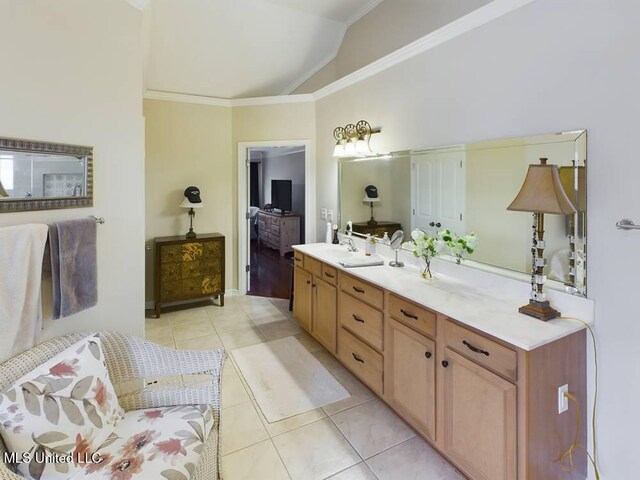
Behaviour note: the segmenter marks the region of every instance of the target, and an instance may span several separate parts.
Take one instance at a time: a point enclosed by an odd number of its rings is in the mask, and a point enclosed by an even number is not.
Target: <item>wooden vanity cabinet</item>
[[[337,290],[335,284],[337,280],[337,271],[332,267],[308,256],[296,252],[294,259],[295,264],[294,271],[294,317],[302,327],[321,343],[325,348],[335,355],[337,351]]]

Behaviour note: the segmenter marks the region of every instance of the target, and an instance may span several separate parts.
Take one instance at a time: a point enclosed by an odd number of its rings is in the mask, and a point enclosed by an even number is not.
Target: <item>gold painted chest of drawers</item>
[[[156,259],[155,280],[155,313],[159,318],[161,306],[168,303],[194,299],[215,297],[220,299],[220,306],[224,306],[225,278],[225,237],[217,232],[210,234],[201,234],[195,239],[187,239],[183,236],[159,237],[154,239]]]

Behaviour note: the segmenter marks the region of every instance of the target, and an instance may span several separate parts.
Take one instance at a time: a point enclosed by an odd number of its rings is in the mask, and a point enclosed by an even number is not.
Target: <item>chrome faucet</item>
[[[353,252],[357,252],[358,250],[355,246],[353,239],[349,237],[346,238],[345,237],[341,243],[340,241],[340,245],[348,245],[348,251]]]

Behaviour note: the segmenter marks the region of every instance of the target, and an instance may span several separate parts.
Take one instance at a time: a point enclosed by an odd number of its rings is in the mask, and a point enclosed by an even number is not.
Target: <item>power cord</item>
[[[596,480],[600,480],[599,471],[597,465],[596,417],[596,411],[598,395],[598,368],[597,349],[595,335],[590,325],[580,319],[572,317],[560,317],[560,319],[577,321],[583,324],[589,332],[592,340],[594,353],[594,365],[595,363],[594,378],[595,382],[592,415],[592,443],[593,457],[589,452],[586,446],[580,444],[579,441],[581,418],[579,401],[573,395],[567,392],[563,393],[565,397],[575,403],[576,409],[576,416],[577,426],[574,441],[570,447],[560,455],[557,461],[561,463],[561,469],[566,473],[571,473],[574,469],[573,455],[576,450],[580,449],[584,450],[594,470]]]

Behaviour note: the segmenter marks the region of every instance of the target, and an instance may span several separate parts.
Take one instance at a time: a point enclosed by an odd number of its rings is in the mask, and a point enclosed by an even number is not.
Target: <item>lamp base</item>
[[[528,304],[523,306],[518,309],[519,312],[529,316],[531,316],[543,321],[547,321],[561,316],[561,313],[550,306],[550,301],[542,301],[530,300]]]
[[[377,226],[378,224],[378,222],[372,217],[367,223],[368,226]]]
[[[197,237],[196,233],[191,229],[190,229],[187,233],[185,237],[187,239],[196,239]]]

